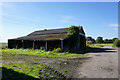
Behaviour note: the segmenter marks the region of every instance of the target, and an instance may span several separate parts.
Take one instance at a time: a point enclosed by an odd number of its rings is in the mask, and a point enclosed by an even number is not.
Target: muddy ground
[[[110,46],[106,46],[104,47],[99,49],[93,52],[88,54],[89,55],[83,58],[64,59],[62,58],[56,58],[42,57],[38,56],[17,54],[15,55],[5,54],[7,53],[2,54],[3,60],[2,62],[5,63],[11,62],[18,63],[23,63],[40,64],[49,65],[49,66],[54,68],[60,72],[62,73],[65,72],[64,75],[68,78],[117,78],[118,76],[118,62],[117,49],[113,48]]]

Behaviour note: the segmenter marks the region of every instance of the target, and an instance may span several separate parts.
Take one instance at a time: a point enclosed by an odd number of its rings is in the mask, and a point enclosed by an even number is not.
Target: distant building
[[[68,40],[69,41],[67,36],[68,28],[64,28],[60,29],[54,29],[46,30],[48,29],[35,31],[31,33],[26,36],[20,37],[13,39],[8,39],[8,48],[26,48],[24,49],[29,48],[38,49],[42,48],[46,50],[52,50],[52,49],[60,47],[60,48],[64,50],[64,49],[68,49],[69,48],[68,44]],[[75,47],[75,49],[84,49],[86,46],[85,35],[84,31],[82,27],[79,27],[79,39],[78,43]]]

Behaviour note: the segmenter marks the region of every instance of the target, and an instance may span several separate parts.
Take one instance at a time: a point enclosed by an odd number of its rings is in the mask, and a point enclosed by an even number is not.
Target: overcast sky
[[[8,39],[15,38],[19,37],[24,36],[34,31],[39,30],[45,29],[49,29],[66,28],[72,26],[70,25],[82,26],[86,34],[86,36],[91,36],[96,39],[99,36],[101,36],[105,38],[111,38],[118,37],[118,3],[116,2],[44,2],[46,3],[40,2],[4,2],[2,5],[2,31],[1,40],[0,42],[7,42]]]

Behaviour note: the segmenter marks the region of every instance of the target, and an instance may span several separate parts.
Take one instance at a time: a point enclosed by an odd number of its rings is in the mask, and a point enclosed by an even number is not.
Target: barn
[[[47,50],[45,51],[49,50],[53,50],[55,48],[62,48],[60,49],[65,50],[69,48],[68,43],[69,41],[67,36],[68,30],[68,28],[63,28],[59,29],[48,29],[47,31],[47,29],[35,31],[25,36],[20,37],[12,39],[8,39],[8,48],[12,49],[13,48],[22,48],[29,49],[27,48],[32,49],[39,49],[41,48]],[[79,26],[79,40],[76,46],[75,45],[75,49],[85,49],[86,46],[85,33],[83,29],[84,28]]]

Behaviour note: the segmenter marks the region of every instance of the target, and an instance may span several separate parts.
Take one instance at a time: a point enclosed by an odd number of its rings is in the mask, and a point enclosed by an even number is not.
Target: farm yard
[[[41,79],[45,78],[46,79],[65,78],[71,78],[73,77],[73,73],[75,73],[77,68],[85,61],[88,59],[89,59],[85,53],[87,53],[91,52],[96,49],[103,46],[101,44],[89,45],[86,46],[85,34],[83,29],[82,26],[72,26],[69,28],[55,29],[47,30],[43,30],[35,31],[26,36],[17,38],[15,39],[8,39],[8,44],[2,44],[2,58],[3,66],[2,64],[3,72],[3,79],[8,79],[12,78],[12,79],[16,78],[15,79],[17,78],[12,76],[17,76],[18,79],[26,79],[30,76],[37,79]],[[23,77],[19,75],[24,75],[24,77]],[[11,71],[8,70],[11,69]],[[65,35],[64,37],[62,36]],[[53,37],[51,38],[48,37]],[[39,33],[39,37],[38,35]]]
[[[4,54],[3,52],[3,62],[2,66],[9,69],[12,69],[18,72],[23,73],[27,75],[31,76],[35,78],[39,78],[38,79],[43,77],[46,78],[50,78],[54,77],[57,78],[61,78],[61,75],[66,75],[67,71],[68,71],[72,72],[70,71],[76,68],[75,67],[79,66],[75,64],[74,66],[73,62],[74,63],[72,59],[65,59],[55,58],[43,57],[39,56],[27,55],[22,55],[18,54],[14,55]],[[6,79],[13,78],[11,75],[10,77],[8,72],[7,74],[8,74],[7,78],[4,79]],[[54,72],[57,71],[56,73],[60,73],[58,75],[54,75]],[[16,74],[14,75],[18,76],[18,79],[22,77]],[[81,63],[80,60],[79,63]],[[52,69],[51,70],[51,71],[48,70]],[[70,65],[72,66],[67,66]],[[77,59],[76,61],[78,61]],[[4,78],[4,76],[2,77]],[[50,72],[52,73],[49,73]]]
[[[66,3],[62,2],[34,2],[32,3],[28,1],[24,2],[4,2],[0,5],[2,8],[2,22],[1,29],[2,27],[0,38],[0,58],[1,56],[0,65],[0,74],[2,71],[2,76],[1,74],[2,80],[56,80],[61,79],[65,80],[69,78],[70,80],[82,79],[91,79],[96,78],[112,80],[113,79],[118,80],[118,52],[120,48],[120,40],[118,32],[118,20],[117,22],[118,16],[118,6],[119,6],[118,2],[98,2],[71,2],[67,1]]]
[[[2,49],[2,69],[3,75],[2,73],[2,78],[6,80],[10,79],[14,80],[19,79],[25,80],[28,79],[32,80],[33,79],[48,79],[65,78],[73,78],[73,73],[76,73],[76,71],[82,64],[91,59],[88,54],[84,54],[87,53],[92,52],[98,48],[105,46],[105,44],[95,44],[93,45],[89,45],[85,51],[76,51],[69,53],[71,52],[63,52],[47,51],[40,49],[8,49],[6,48]],[[109,45],[111,44],[106,44]]]
[[[54,78],[60,78],[67,77],[69,75],[70,77],[70,73],[69,72],[73,71],[77,68],[79,64],[76,64],[75,61],[76,61],[81,64],[84,59],[86,59],[83,57],[87,55],[83,54],[73,53],[65,52],[61,52],[61,53],[49,51],[46,52],[45,50],[35,49],[37,50],[31,49],[10,49],[4,48],[6,49],[2,49],[2,61],[3,79],[9,79],[16,80],[16,78],[24,80],[27,79],[31,78],[32,79],[39,79],[44,77],[45,78],[53,79]],[[68,66],[69,65],[71,66]],[[14,77],[15,76],[17,77]]]

